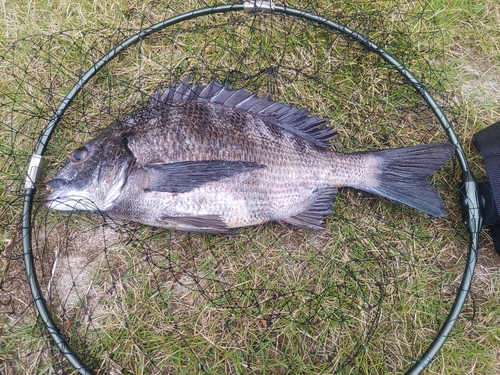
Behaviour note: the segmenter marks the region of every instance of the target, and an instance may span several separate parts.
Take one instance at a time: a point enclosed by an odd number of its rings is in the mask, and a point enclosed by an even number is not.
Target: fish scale
[[[71,153],[66,163],[48,184],[52,191],[46,202],[51,209],[62,210],[72,209],[101,211],[114,218],[136,221],[144,224],[194,232],[229,233],[235,228],[275,221],[316,229],[321,229],[324,216],[330,213],[334,195],[339,187],[348,186],[393,199],[436,216],[444,216],[443,203],[438,193],[426,180],[453,154],[453,146],[444,142],[386,150],[345,154],[331,150],[329,141],[337,135],[336,131],[326,126],[326,121],[309,115],[307,110],[261,98],[242,89],[236,90],[213,81],[206,85],[190,84],[187,79],[178,85],[156,91],[147,104],[105,128],[97,137]]]

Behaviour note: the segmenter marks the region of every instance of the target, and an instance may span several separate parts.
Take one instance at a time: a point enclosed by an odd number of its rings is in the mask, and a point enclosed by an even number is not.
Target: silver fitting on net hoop
[[[25,182],[25,190],[33,189],[35,186],[36,181],[37,181],[41,170],[40,165],[42,159],[41,155],[35,154],[34,153],[31,157],[27,172],[27,174]]]
[[[274,12],[275,8],[275,6],[274,2],[268,1],[255,0],[253,1],[248,1],[244,2],[244,10],[245,12],[254,13],[261,13],[270,14]]]

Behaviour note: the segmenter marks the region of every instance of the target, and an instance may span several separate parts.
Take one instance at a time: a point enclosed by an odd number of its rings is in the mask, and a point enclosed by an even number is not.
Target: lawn
[[[33,207],[33,248],[37,276],[48,308],[63,335],[88,367],[97,374],[158,374],[162,373],[253,374],[394,374],[406,372],[432,342],[452,305],[464,270],[468,238],[458,202],[459,169],[455,160],[447,164],[430,180],[445,200],[447,218],[433,218],[397,203],[345,188],[334,197],[334,213],[325,218],[325,231],[311,231],[273,223],[242,229],[232,237],[180,233],[131,223],[117,222],[104,215],[51,212],[42,204],[47,195],[45,183],[63,163],[68,153],[94,136],[99,129],[146,102],[160,84],[164,86],[187,77],[207,84],[212,78],[308,110],[339,130],[332,146],[345,153],[447,140],[446,136],[418,93],[390,66],[349,39],[322,26],[283,15],[257,15],[235,12],[195,18],[154,34],[127,49],[94,76],[66,110],[48,144]],[[207,2],[193,0],[143,3],[118,0],[61,2],[35,1],[3,2],[0,13],[0,205],[2,245],[0,249],[0,372],[7,374],[77,373],[54,346],[34,308],[24,269],[20,221],[25,171],[40,134],[69,90],[83,73],[118,43],[139,30],[183,12],[206,6]],[[370,38],[396,56],[422,81],[449,116],[475,174],[484,179],[484,168],[471,140],[474,133],[500,119],[500,10],[495,1],[389,1],[290,2],[286,5],[303,8],[347,25]],[[483,234],[471,292],[448,340],[424,372],[431,374],[500,374],[499,259],[487,234]]]

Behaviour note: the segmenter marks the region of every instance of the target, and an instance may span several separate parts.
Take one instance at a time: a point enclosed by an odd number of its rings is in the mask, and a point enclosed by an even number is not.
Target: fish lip
[[[58,178],[48,181],[46,184],[49,190],[58,189],[59,189],[67,185],[68,185],[69,181],[65,179],[56,179]]]
[[[51,186],[47,184],[48,190],[49,188],[50,193],[44,202],[43,201],[44,205],[50,209],[56,204],[53,203],[61,199],[60,193],[57,188],[51,187]]]

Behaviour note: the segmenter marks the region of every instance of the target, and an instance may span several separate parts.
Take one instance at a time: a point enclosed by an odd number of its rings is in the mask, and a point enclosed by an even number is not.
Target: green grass
[[[457,170],[449,165],[432,179],[446,200],[448,219],[431,219],[409,208],[353,191],[343,191],[335,197],[335,213],[326,219],[326,232],[314,233],[273,224],[241,230],[235,238],[191,235],[107,220],[91,215],[49,213],[43,208],[37,211],[34,232],[37,273],[57,323],[86,363],[98,373],[149,374],[157,373],[260,374],[302,373],[383,374],[404,372],[423,353],[437,333],[453,302],[465,261],[467,241],[456,199]],[[443,135],[429,111],[419,107],[420,98],[375,57],[317,27],[282,16],[255,18],[248,24],[248,14],[200,18],[157,35],[125,52],[99,73],[74,102],[54,134],[45,157],[42,181],[47,180],[71,150],[93,136],[96,130],[147,99],[158,83],[187,74],[205,82],[214,76],[277,100],[310,109],[314,115],[329,118],[340,134],[337,148],[346,152],[443,140]],[[75,373],[51,345],[32,305],[22,261],[17,222],[21,208],[20,191],[27,159],[50,115],[79,75],[133,29],[159,21],[174,14],[198,7],[194,1],[173,1],[165,8],[155,3],[109,1],[72,3],[36,1],[4,3],[0,19],[1,71],[0,195],[3,245],[0,255],[0,372],[8,374],[38,374],[62,369],[66,373]],[[456,0],[420,2],[344,2],[341,7],[328,2],[311,4],[309,9],[341,21],[370,36],[405,62],[456,116],[455,127],[478,175],[484,172],[471,142],[473,133],[498,119],[499,33],[497,4],[492,0],[480,3]],[[471,296],[450,337],[426,372],[430,374],[495,374],[499,372],[499,262],[487,238],[483,240]],[[41,185],[36,202],[42,201],[46,193]],[[9,51],[10,42],[29,37]],[[266,74],[267,68],[278,68],[278,74]],[[385,16],[397,7],[402,13]]]

